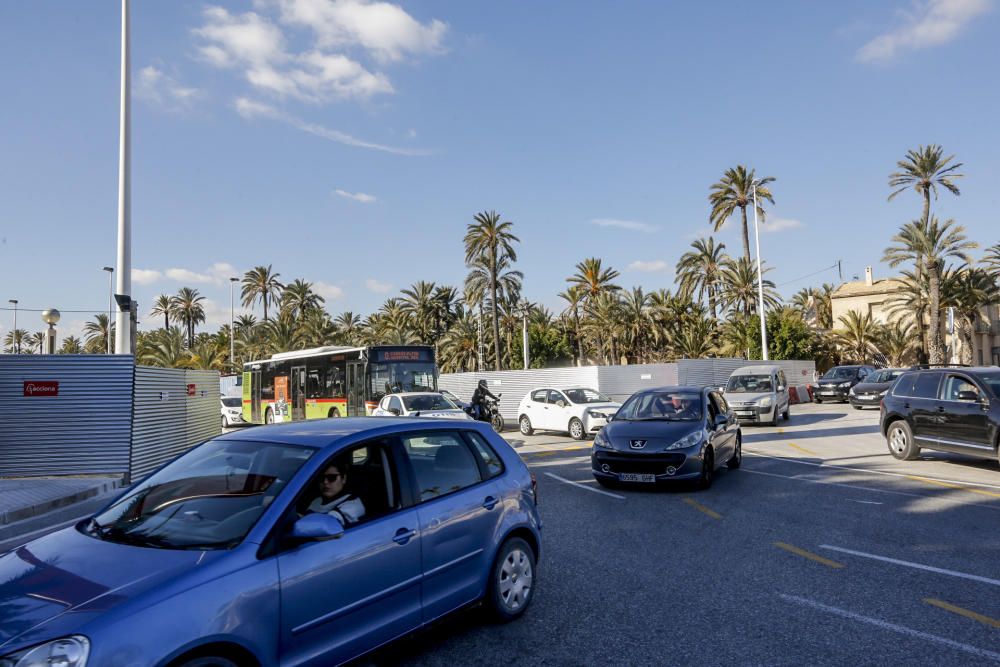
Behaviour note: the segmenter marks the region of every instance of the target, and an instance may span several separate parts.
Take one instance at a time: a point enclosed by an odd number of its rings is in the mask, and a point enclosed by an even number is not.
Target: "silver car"
[[[775,426],[780,415],[786,422],[790,416],[790,402],[787,382],[784,371],[777,365],[754,365],[740,368],[732,373],[725,388],[726,400],[735,412],[740,422],[760,423]]]

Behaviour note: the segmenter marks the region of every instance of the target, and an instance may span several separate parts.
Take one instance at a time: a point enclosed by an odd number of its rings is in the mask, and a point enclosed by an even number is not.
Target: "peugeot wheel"
[[[577,418],[572,418],[569,423],[569,435],[575,440],[581,440],[585,438],[586,433],[582,422]]]
[[[706,490],[710,488],[714,480],[715,471],[714,466],[714,451],[709,447],[704,453],[701,473],[697,481],[697,487],[701,490]]]
[[[485,601],[494,618],[502,622],[512,621],[522,615],[532,600],[534,591],[535,559],[534,549],[523,539],[515,537],[508,540],[501,546],[491,574],[490,584]]]
[[[727,463],[727,467],[731,470],[739,469],[742,461],[742,439],[740,435],[737,434],[735,450],[733,455]]]
[[[892,423],[887,433],[887,442],[890,454],[895,458],[901,460],[914,460],[918,458],[920,453],[920,449],[914,442],[911,428],[907,422],[903,420],[899,420]]]
[[[529,436],[533,434],[533,429],[529,417],[526,415],[522,415],[519,420],[519,428],[522,435]]]

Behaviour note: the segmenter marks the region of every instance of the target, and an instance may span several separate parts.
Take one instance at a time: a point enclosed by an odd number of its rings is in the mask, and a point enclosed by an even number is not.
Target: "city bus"
[[[438,391],[438,371],[433,348],[428,346],[381,346],[337,347],[331,346],[274,354],[270,358],[244,363],[242,394],[244,420],[253,423],[269,423],[310,419],[370,415],[385,394],[406,391]]]

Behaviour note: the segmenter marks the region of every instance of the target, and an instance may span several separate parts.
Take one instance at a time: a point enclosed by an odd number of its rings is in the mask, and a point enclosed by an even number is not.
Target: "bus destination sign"
[[[427,350],[415,349],[401,349],[399,350],[380,350],[376,352],[376,362],[412,362],[429,361],[429,356]]]

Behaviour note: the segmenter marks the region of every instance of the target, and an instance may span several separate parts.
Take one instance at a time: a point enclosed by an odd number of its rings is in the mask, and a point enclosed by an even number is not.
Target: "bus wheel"
[[[328,418],[338,418],[341,416],[338,408],[331,408],[328,414]]]
[[[265,413],[265,424],[274,424],[274,418],[272,410],[268,408]]]

